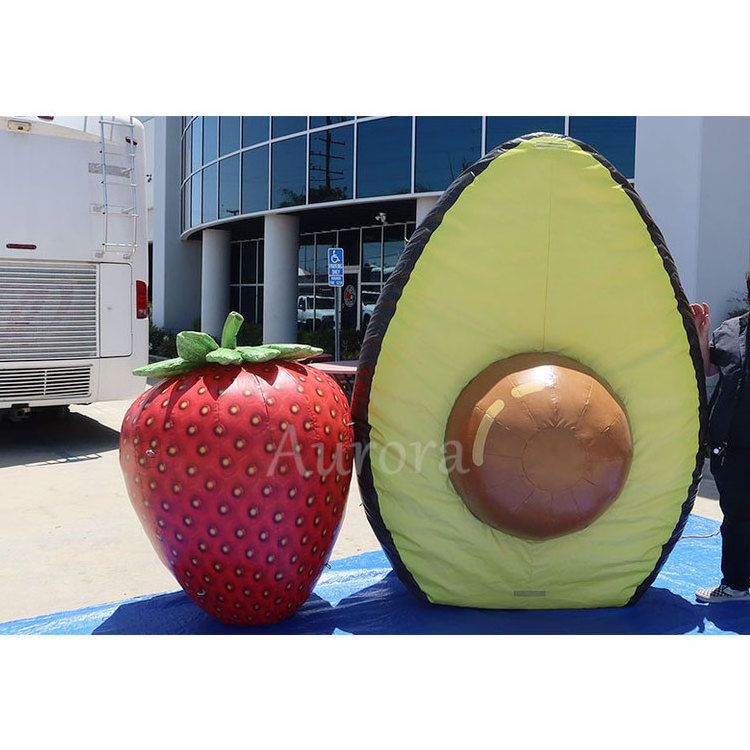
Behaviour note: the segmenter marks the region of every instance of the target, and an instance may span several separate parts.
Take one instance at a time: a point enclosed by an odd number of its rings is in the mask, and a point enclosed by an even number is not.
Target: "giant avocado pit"
[[[589,525],[615,501],[626,480],[632,457],[632,438],[623,406],[593,372],[571,360],[548,354],[521,354],[488,366],[461,392],[448,418],[445,443],[459,446],[460,461],[450,461],[449,474],[456,491],[475,517],[501,531],[527,539],[548,539],[577,531]]]

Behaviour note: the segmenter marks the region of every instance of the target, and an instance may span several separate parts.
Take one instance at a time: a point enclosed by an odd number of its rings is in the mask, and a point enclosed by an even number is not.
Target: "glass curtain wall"
[[[345,275],[342,293],[342,329],[365,330],[384,283],[392,273],[415,226],[414,222],[407,222],[300,235],[298,262],[298,292],[297,305],[299,326],[309,330],[320,330],[334,325],[334,289],[327,284],[327,261],[329,247],[341,247],[344,251]]]
[[[493,148],[522,135],[543,131],[568,135],[592,145],[628,179],[634,180],[636,117],[525,116],[438,116],[356,117],[352,116],[218,117],[189,118],[183,132],[182,153],[183,182],[182,193],[184,230],[220,220],[277,209],[302,207],[366,198],[402,196],[441,192],[468,166]]]

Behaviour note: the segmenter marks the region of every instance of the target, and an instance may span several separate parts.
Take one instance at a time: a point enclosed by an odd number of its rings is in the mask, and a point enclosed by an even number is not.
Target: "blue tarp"
[[[469,609],[422,604],[406,590],[391,569],[385,555],[380,551],[332,561],[304,606],[287,621],[262,628],[239,628],[222,625],[195,606],[181,590],[104,605],[0,624],[0,635],[15,634],[239,634],[298,634],[515,634],[699,634],[750,633],[750,602],[709,605],[695,603],[694,590],[718,582],[721,548],[717,522],[691,515],[684,532],[657,579],[637,604],[631,607],[585,610],[525,611]]]

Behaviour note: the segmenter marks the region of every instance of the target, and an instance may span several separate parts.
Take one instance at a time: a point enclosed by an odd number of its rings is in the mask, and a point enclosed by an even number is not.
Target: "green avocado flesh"
[[[575,141],[541,134],[500,152],[461,192],[445,213],[416,260],[384,332],[372,375],[367,405],[373,496],[364,502],[379,514],[399,558],[429,602],[484,608],[574,608],[624,606],[659,564],[664,549],[678,526],[695,480],[703,397],[696,374],[695,345],[690,343],[683,315],[686,303],[673,269],[671,279],[645,217],[609,168]],[[550,540],[529,540],[507,534],[479,520],[467,508],[448,477],[443,449],[447,421],[458,395],[479,373],[496,361],[531,352],[548,352],[580,362],[609,384],[626,411],[633,439],[633,463],[619,496],[603,514],[584,529]]]

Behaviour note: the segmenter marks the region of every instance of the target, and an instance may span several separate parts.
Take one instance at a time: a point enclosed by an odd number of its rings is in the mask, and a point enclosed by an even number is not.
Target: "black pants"
[[[711,470],[719,491],[719,502],[724,518],[721,528],[722,540],[722,583],[739,590],[747,590],[750,586],[750,449],[734,449],[729,447],[721,457],[711,459]]]

